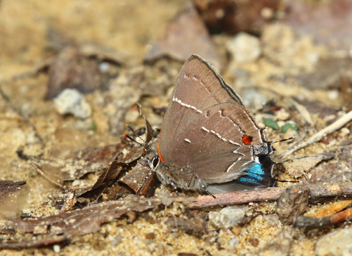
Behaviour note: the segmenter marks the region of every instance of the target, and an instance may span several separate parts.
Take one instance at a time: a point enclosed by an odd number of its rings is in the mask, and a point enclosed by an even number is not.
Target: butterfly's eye
[[[242,141],[245,145],[250,145],[252,142],[253,137],[249,136],[245,134],[244,136],[243,134]]]

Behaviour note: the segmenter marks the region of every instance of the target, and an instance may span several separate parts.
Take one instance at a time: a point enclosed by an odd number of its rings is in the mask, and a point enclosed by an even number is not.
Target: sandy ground
[[[140,98],[139,102],[144,106],[147,117],[154,127],[160,126],[162,118],[152,112],[151,107],[166,107],[169,99],[173,84],[182,63],[172,62],[164,74],[156,67],[145,67],[141,64],[144,56],[153,42],[163,34],[167,24],[183,6],[186,1],[170,1],[150,0],[146,1],[124,0],[115,1],[111,0],[99,1],[66,0],[45,2],[36,0],[25,1],[15,0],[2,0],[0,6],[0,86],[11,102],[12,106],[0,98],[0,180],[27,180],[29,193],[26,201],[10,206],[19,213],[24,206],[34,212],[55,213],[55,209],[46,205],[49,196],[59,189],[43,178],[31,165],[17,157],[16,151],[22,149],[27,154],[48,157],[64,151],[87,147],[95,147],[118,143],[120,139],[119,135],[111,133],[109,127],[109,111],[103,103],[106,93],[97,91],[84,95],[93,110],[92,116],[84,121],[70,116],[61,116],[55,111],[52,100],[44,100],[48,78],[47,72],[33,75],[35,67],[54,54],[68,42],[80,45],[88,43],[117,52],[124,64],[119,69],[122,79],[125,73],[139,68],[147,70],[149,82],[167,84],[161,95]],[[248,205],[251,210],[263,213],[244,227],[233,227],[229,229],[215,229],[209,225],[209,233],[206,238],[200,239],[186,234],[182,231],[168,227],[164,222],[171,214],[178,214],[183,211],[182,205],[176,205],[145,213],[150,217],[142,216],[132,223],[123,219],[104,224],[100,232],[72,238],[71,243],[56,247],[60,255],[179,255],[183,252],[199,255],[237,255],[252,252],[271,241],[281,232],[284,225],[280,222],[275,212],[276,202],[270,203],[253,203]],[[264,89],[265,99],[295,96],[302,100],[313,99],[335,109],[343,107],[342,95],[336,94],[336,90],[309,90],[294,81],[290,83],[290,77],[315,70],[318,58],[329,57],[328,50],[313,43],[309,37],[296,37],[288,27],[278,24],[267,27],[261,39],[268,58],[261,58],[254,62],[242,64],[231,62],[226,65],[223,74],[226,81],[242,94],[248,86],[254,88],[259,85]],[[315,244],[318,239],[332,230],[315,231],[308,233],[291,229],[290,235],[295,234],[290,251],[290,255],[315,255]],[[0,255],[57,255],[52,246],[42,248],[17,250],[1,250]],[[134,107],[127,112],[125,121],[137,127],[143,126],[143,122],[137,119],[138,113]],[[231,40],[232,36],[217,35],[214,39],[221,52],[225,52],[226,44]],[[313,114],[316,132],[326,126],[328,122]],[[266,133],[270,140],[282,139],[284,135],[269,128]],[[325,144],[318,148],[311,147],[302,153],[314,153],[324,150]],[[288,145],[277,145],[277,153],[284,151]],[[255,115],[256,120],[263,126],[261,115]],[[31,235],[15,234],[14,237],[21,236],[31,238]],[[311,205],[309,210],[312,211],[319,206]],[[340,139],[344,135],[335,134],[336,139]],[[5,235],[0,238],[0,242],[9,237]],[[295,135],[295,131],[284,136]],[[279,40],[275,40],[278,35],[283,37]],[[289,45],[292,51],[285,51]],[[39,141],[37,133],[43,141]],[[93,122],[96,128],[92,128]]]

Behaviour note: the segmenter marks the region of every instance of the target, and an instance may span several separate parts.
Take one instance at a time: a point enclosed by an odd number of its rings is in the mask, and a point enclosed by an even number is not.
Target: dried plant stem
[[[331,226],[342,222],[346,220],[351,218],[352,214],[352,208],[349,208],[341,212],[334,214],[330,216],[317,218],[317,217],[300,216],[296,216],[294,219],[293,226],[296,227],[304,227],[312,229],[313,228],[319,228],[327,226]]]
[[[326,135],[335,131],[341,128],[345,125],[352,120],[352,111],[351,111],[330,125],[326,127],[311,137],[306,141],[304,141],[295,146],[281,154],[279,157],[283,159],[286,158],[294,152],[302,148],[307,146],[320,140]]]
[[[212,196],[203,196],[191,197],[181,196],[173,198],[174,201],[183,203],[187,208],[195,209],[209,207],[225,205],[245,204],[250,202],[273,201],[278,199],[282,192],[286,191],[286,188],[268,188],[264,189],[249,191],[242,191],[223,194],[216,194],[214,199]],[[333,184],[325,183],[312,184],[309,186],[310,192],[310,198],[313,199],[324,197],[330,197],[344,195],[352,195],[352,182],[331,183]]]

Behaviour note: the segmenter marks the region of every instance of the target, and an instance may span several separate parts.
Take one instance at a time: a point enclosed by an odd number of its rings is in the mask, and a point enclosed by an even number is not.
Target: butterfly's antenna
[[[291,140],[292,140],[296,137],[294,136],[293,136],[289,138],[276,141],[270,141],[270,143],[277,143],[286,141]]]
[[[149,145],[148,144],[145,140],[141,138],[141,136],[136,133],[132,127],[131,127],[127,124],[126,123],[126,127],[128,127],[131,132],[142,141],[143,141],[143,144],[137,141],[133,138],[127,134],[125,133],[123,133],[123,135],[132,141],[136,143],[141,146],[143,146],[147,149],[152,151],[157,155],[156,151]]]

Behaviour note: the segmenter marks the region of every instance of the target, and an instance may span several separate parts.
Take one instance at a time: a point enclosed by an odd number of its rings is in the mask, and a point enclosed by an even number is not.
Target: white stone
[[[290,116],[290,114],[283,108],[282,108],[275,113],[277,120],[288,120]]]
[[[219,212],[217,212],[213,211],[209,212],[209,219],[212,224],[213,225],[218,228],[228,228],[232,227],[236,225],[242,220],[244,216],[246,211],[246,207],[233,206],[235,207],[228,207],[224,208]]]
[[[227,46],[228,51],[233,55],[235,62],[242,63],[247,63],[256,61],[258,59],[262,52],[259,39],[246,33],[242,32],[238,33],[236,37],[229,42]]]
[[[228,247],[228,249],[232,250],[236,249],[235,248],[239,243],[239,239],[237,237],[233,237],[229,242]]]
[[[89,117],[91,114],[91,108],[89,104],[82,95],[82,94],[75,89],[66,89],[60,93],[54,100],[54,106],[57,112],[62,115],[69,114],[71,114],[76,117],[84,119]]]
[[[98,65],[100,66],[98,67],[100,72],[106,73],[109,72],[110,66],[108,62],[102,62]]]
[[[53,249],[55,253],[59,253],[60,251],[60,246],[59,245],[55,245],[54,244]]]
[[[339,94],[340,93],[336,90],[331,90],[327,92],[328,98],[333,101],[334,101],[338,100]]]
[[[340,130],[340,135],[344,136],[345,135],[349,135],[350,134],[350,130],[347,128],[345,127]]]

